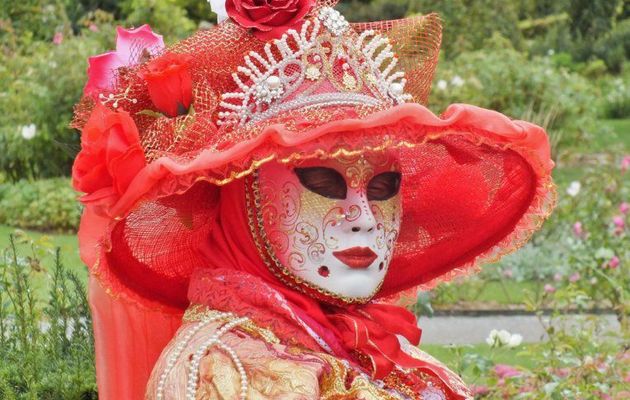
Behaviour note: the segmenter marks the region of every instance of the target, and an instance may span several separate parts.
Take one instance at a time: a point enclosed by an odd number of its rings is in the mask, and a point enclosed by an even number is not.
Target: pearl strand
[[[165,369],[159,379],[157,389],[156,400],[162,400],[164,395],[164,390],[167,377],[170,373],[176,362],[193,336],[199,332],[202,329],[211,323],[223,319],[231,318],[235,315],[231,313],[220,313],[201,321],[193,328],[189,330],[185,336],[180,340],[178,342],[174,349],[174,351],[168,358]]]
[[[209,348],[216,344],[225,349],[234,361],[241,376],[241,399],[245,400],[247,395],[248,383],[244,368],[233,350],[218,340],[222,335],[238,325],[248,321],[249,319],[245,317],[228,322],[224,325],[199,348],[194,354],[190,365],[190,369],[187,382],[186,395],[186,400],[195,400],[199,375],[199,370],[201,359]]]

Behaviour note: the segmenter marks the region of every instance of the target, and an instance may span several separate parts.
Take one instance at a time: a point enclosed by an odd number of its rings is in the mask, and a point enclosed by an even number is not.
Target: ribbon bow
[[[410,356],[402,350],[398,336],[403,336],[412,344],[417,346],[420,342],[421,330],[417,325],[416,315],[401,307],[384,304],[369,304],[358,306],[350,306],[343,308],[335,308],[326,316],[336,329],[344,347],[349,351],[356,350],[366,355],[371,359],[373,366],[373,378],[382,379],[390,373],[396,365],[405,368],[415,368],[422,367],[425,363]]]

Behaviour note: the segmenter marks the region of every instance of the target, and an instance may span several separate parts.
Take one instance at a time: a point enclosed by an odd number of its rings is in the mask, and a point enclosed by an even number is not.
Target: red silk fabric
[[[118,400],[122,399],[137,400],[143,399],[150,374],[161,353],[181,324],[182,314],[170,314],[155,310],[149,310],[126,300],[115,298],[106,292],[92,276],[89,283],[89,298],[92,315],[95,337],[96,368],[99,400]]]

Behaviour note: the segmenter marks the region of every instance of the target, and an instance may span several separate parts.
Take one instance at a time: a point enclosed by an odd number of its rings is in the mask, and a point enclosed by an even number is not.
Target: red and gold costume
[[[226,0],[228,20],[159,52],[142,41],[130,55],[133,62],[116,68],[112,81],[92,79],[76,112],[75,125],[82,130],[82,148],[74,168],[75,187],[86,193],[80,236],[82,257],[91,271],[90,300],[94,317],[99,395],[102,399],[470,399],[471,393],[453,372],[417,348],[421,334],[415,316],[400,305],[420,291],[469,272],[522,246],[550,213],[554,200],[549,142],[542,128],[469,105],[452,105],[438,118],[425,107],[441,40],[440,20],[433,14],[396,21],[350,25],[327,1],[301,0],[264,1]]]

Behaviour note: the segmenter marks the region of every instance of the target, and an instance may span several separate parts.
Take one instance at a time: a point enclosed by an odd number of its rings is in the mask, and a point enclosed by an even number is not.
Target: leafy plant
[[[80,99],[86,79],[87,58],[106,49],[104,36],[112,41],[114,37],[110,27],[102,26],[99,32],[88,31],[84,36],[66,38],[58,45],[39,42],[32,46],[28,54],[14,54],[4,57],[0,67],[0,107],[3,111],[0,115],[0,170],[11,180],[55,177],[68,175],[75,155],[79,146],[79,135],[68,126],[72,116],[73,105]]]
[[[42,231],[58,231],[67,232],[76,231],[81,214],[81,209],[76,200],[78,194],[71,188],[68,178],[55,178],[50,180],[29,181],[23,180],[13,184],[9,183],[0,185],[0,224],[27,229],[34,229]]]
[[[16,249],[16,239],[11,236],[10,247],[3,252],[0,261],[0,357],[3,361],[0,365],[0,397],[4,399],[97,399],[96,390],[92,325],[84,283],[62,264],[59,252],[45,247],[40,243],[31,242],[31,254],[27,256],[19,255]],[[46,274],[48,285],[48,298],[39,297],[34,289],[35,277]],[[40,261],[40,253],[56,251],[54,267],[49,271],[44,270]]]
[[[438,69],[430,102],[433,109],[441,112],[449,104],[462,102],[500,111],[514,118],[523,118],[538,116],[541,123],[546,123],[550,132],[562,131],[560,145],[575,141],[588,139],[590,133],[598,130],[595,125],[598,109],[593,104],[593,100],[597,95],[598,89],[586,79],[578,74],[556,67],[550,57],[537,57],[530,59],[524,54],[515,50],[506,39],[495,35],[483,50],[462,53],[452,61],[442,63]]]

